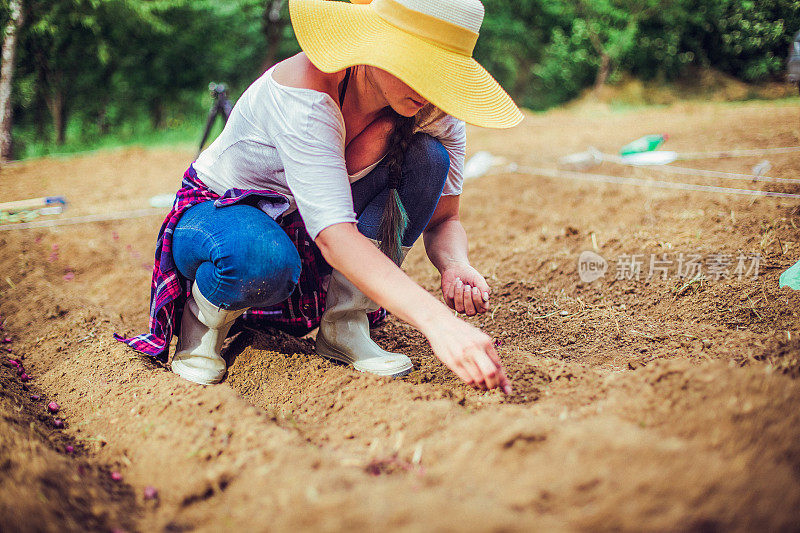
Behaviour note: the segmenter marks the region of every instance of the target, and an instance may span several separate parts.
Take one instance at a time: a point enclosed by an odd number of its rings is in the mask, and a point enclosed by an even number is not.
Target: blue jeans
[[[190,207],[180,218],[173,236],[173,257],[180,273],[186,278],[195,280],[201,293],[213,304],[226,309],[272,306],[288,298],[297,283],[302,266],[298,252],[289,238],[277,223],[265,213],[250,205],[235,205],[219,208],[209,201]],[[423,232],[438,204],[449,169],[449,155],[440,141],[424,133],[417,133],[413,137],[405,156],[399,193],[410,220],[402,245],[411,246]],[[384,159],[375,169],[352,185],[353,200],[360,233],[376,240],[387,193],[388,174]]]

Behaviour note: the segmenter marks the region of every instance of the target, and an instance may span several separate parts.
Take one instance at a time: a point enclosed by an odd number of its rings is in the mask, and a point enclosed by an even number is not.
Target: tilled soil
[[[470,258],[492,286],[492,311],[468,320],[495,337],[516,391],[512,396],[468,389],[435,358],[422,335],[392,317],[372,334],[384,348],[406,352],[416,365],[412,374],[394,381],[365,375],[315,356],[312,338],[294,338],[280,332],[243,330],[229,344],[230,372],[223,385],[204,387],[191,384],[112,339],[112,333],[135,334],[146,329],[151,259],[160,216],[50,228],[0,232],[0,308],[4,359],[20,360],[31,380],[24,384],[11,362],[0,368],[0,522],[10,531],[151,530],[182,531],[396,528],[410,530],[798,530],[800,526],[800,339],[797,310],[800,297],[778,286],[778,275],[800,257],[800,201],[562,181],[502,169],[465,184],[461,216],[470,238]],[[688,104],[615,113],[598,106],[528,116],[521,126],[509,131],[469,129],[469,155],[483,149],[521,164],[552,168],[561,156],[594,146],[607,153],[645,133],[670,132],[668,148],[682,152],[800,145],[800,106],[786,103]],[[71,202],[65,217],[146,208],[149,196],[175,191],[192,151],[127,149],[64,159],[47,159],[7,165],[0,176],[3,201],[64,193]],[[770,177],[800,178],[800,152],[765,156],[685,161],[680,166],[745,173],[766,157],[771,163]],[[768,184],[671,175],[605,163],[592,172],[756,189]],[[676,277],[678,255],[728,258],[728,276]],[[403,268],[424,287],[438,295],[438,275],[419,244]],[[578,256],[590,249],[609,261],[609,271],[598,281],[582,282],[578,274]],[[757,272],[734,276],[738,256],[760,258]],[[666,276],[648,274],[652,255],[675,261]],[[643,262],[640,278],[618,269],[624,257],[637,255]],[[799,193],[800,185],[774,184],[770,190]],[[45,410],[51,400],[61,405],[56,415]]]

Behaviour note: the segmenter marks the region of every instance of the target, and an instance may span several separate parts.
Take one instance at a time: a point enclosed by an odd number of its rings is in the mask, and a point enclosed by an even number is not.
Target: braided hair
[[[398,192],[402,179],[402,170],[405,154],[412,139],[416,116],[407,117],[397,114],[394,130],[389,139],[389,150],[386,157],[388,177],[387,187],[389,192],[380,223],[378,235],[381,251],[399,265],[402,260],[402,242],[408,222],[408,217]]]

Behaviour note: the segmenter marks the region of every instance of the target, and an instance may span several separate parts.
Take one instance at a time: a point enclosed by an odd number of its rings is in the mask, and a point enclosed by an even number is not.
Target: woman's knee
[[[256,237],[238,246],[236,253],[226,259],[222,268],[224,277],[239,285],[239,299],[249,307],[271,305],[287,299],[297,284],[301,269],[301,261],[295,246],[281,230],[281,235],[273,236]]]
[[[288,298],[298,281],[301,268],[301,260],[295,246],[278,224],[261,211],[250,212],[220,237],[213,259],[221,299],[223,294],[228,307],[235,308],[272,305]]]
[[[418,132],[413,136],[405,157],[405,164],[412,166],[408,170],[421,174],[425,178],[422,183],[416,183],[417,187],[421,185],[426,186],[435,191],[441,192],[449,171],[450,161],[449,154],[443,144],[437,138],[422,132]]]

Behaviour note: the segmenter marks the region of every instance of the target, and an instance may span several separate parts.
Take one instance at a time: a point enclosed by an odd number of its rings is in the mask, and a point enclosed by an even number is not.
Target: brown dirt
[[[112,332],[139,333],[146,327],[150,260],[160,217],[0,233],[0,311],[6,318],[2,336],[33,378],[26,392],[10,367],[0,367],[0,524],[14,531],[111,530],[329,530],[391,528],[410,530],[800,530],[800,335],[797,312],[800,296],[777,288],[777,275],[799,258],[798,202],[565,182],[506,172],[467,183],[462,208],[472,260],[493,286],[493,312],[470,320],[497,338],[517,394],[510,397],[467,389],[434,358],[422,335],[392,318],[374,334],[384,347],[409,353],[417,369],[395,381],[364,375],[316,357],[311,340],[245,330],[230,343],[231,374],[223,385],[203,388],[189,383],[112,340]],[[543,166],[592,144],[607,152],[644,133],[670,132],[670,149],[688,151],[800,145],[800,108],[795,104],[687,104],[622,113],[586,109],[531,115],[514,131],[469,130],[469,151],[487,150],[521,163]],[[131,149],[64,159],[46,159],[7,166],[0,177],[4,200],[51,194],[69,195],[69,215],[143,208],[151,195],[174,191],[191,152]],[[611,261],[623,254],[680,253],[762,254],[758,278],[706,280],[685,287],[679,280],[615,281],[613,271],[595,283],[579,281],[576,257],[595,245]],[[423,286],[436,293],[439,279],[420,246],[412,251],[405,269]],[[699,168],[747,172],[761,157],[692,162]],[[800,155],[770,155],[773,176],[800,176]],[[57,400],[67,427],[56,430],[43,405]],[[622,170],[607,164],[599,172],[661,178],[655,172]],[[144,500],[147,485],[159,489],[157,500]],[[122,473],[123,481],[109,481],[112,469]]]

